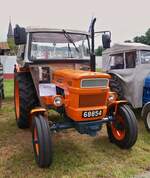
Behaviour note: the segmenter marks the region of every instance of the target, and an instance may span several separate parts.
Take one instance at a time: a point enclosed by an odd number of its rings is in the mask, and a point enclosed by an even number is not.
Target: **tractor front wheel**
[[[142,108],[144,109],[143,112],[143,118],[145,126],[148,132],[150,132],[150,104],[148,103]]]
[[[144,123],[146,128],[149,133],[150,131],[150,112],[148,112],[144,118]]]
[[[52,161],[52,145],[50,129],[49,127],[48,120],[41,115],[37,115],[39,116],[35,116],[32,121],[32,139],[33,147],[34,151],[35,159],[39,167],[44,168],[49,167],[51,165]]]
[[[108,136],[110,141],[118,146],[123,149],[128,149],[132,147],[135,143],[136,142],[138,133],[137,122],[136,118],[133,112],[129,107],[128,105],[120,105],[122,106],[118,106],[118,109],[115,118],[115,120],[109,123],[107,123],[107,128]]]

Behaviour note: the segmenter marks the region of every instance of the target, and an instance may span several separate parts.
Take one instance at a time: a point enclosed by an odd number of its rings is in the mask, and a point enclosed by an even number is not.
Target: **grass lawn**
[[[51,167],[47,169],[42,169],[38,168],[35,162],[33,152],[31,141],[31,134],[29,130],[21,130],[17,128],[15,121],[13,98],[13,81],[5,81],[5,93],[6,99],[4,100],[2,108],[0,112],[0,178],[10,178],[8,177],[16,178],[20,178],[24,177],[29,178],[74,178],[127,178],[144,171],[150,169],[150,134],[147,133],[144,127],[143,123],[140,118],[138,118],[139,128],[139,135],[138,140],[135,146],[130,150],[122,150],[113,144],[109,143],[106,132],[105,125],[99,135],[95,137],[85,136],[87,135],[81,135],[73,130],[69,130],[59,133],[53,135],[54,157],[53,163]]]

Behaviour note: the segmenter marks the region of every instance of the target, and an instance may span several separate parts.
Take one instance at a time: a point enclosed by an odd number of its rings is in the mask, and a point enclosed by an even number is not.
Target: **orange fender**
[[[42,114],[46,117],[44,118],[48,118],[47,110],[44,108],[39,107],[32,109],[30,112],[30,122],[29,120],[31,126],[31,124],[32,120],[35,115],[40,114]]]
[[[111,108],[113,105],[115,108],[115,113],[113,114],[116,114],[118,107],[118,105],[123,104],[129,103],[125,100],[117,100],[119,101],[115,101],[111,103],[108,107],[108,111],[110,107]]]

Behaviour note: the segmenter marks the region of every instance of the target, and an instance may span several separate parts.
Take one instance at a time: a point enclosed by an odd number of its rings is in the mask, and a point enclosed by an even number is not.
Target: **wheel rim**
[[[19,94],[19,82],[17,81],[15,81],[15,108],[16,114],[16,118],[19,119],[20,113],[20,109],[19,106],[20,108]]]
[[[33,139],[34,143],[35,149],[37,156],[39,155],[39,147],[38,136],[36,126],[34,129],[34,141]]]
[[[125,136],[125,125],[124,120],[122,116],[118,115],[116,118],[116,121],[113,122],[111,126],[112,128],[112,132],[114,136],[117,140],[123,140]]]
[[[147,115],[146,119],[148,128],[150,129],[150,111]]]

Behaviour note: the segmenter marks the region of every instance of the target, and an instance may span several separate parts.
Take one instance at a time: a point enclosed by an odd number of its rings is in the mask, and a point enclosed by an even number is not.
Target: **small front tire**
[[[52,149],[52,145],[50,129],[49,127],[48,120],[41,115],[37,115],[39,116],[35,116],[32,121],[32,139],[33,147],[34,151],[35,159],[37,163],[40,168],[45,168],[49,167],[52,163],[52,154],[53,156]]]
[[[115,117],[115,121],[113,121],[107,124],[107,131],[110,142],[111,142],[115,144],[121,148],[124,149],[128,149],[132,147],[135,143],[136,142],[138,133],[137,122],[136,118],[133,112],[129,107],[128,105],[120,105],[122,106],[118,106],[118,110]]]
[[[150,112],[148,112],[145,117],[144,119],[144,123],[146,128],[149,133],[150,131]]]
[[[145,126],[145,127],[149,133],[150,131],[150,104],[147,104],[144,108],[143,114],[143,118]]]

